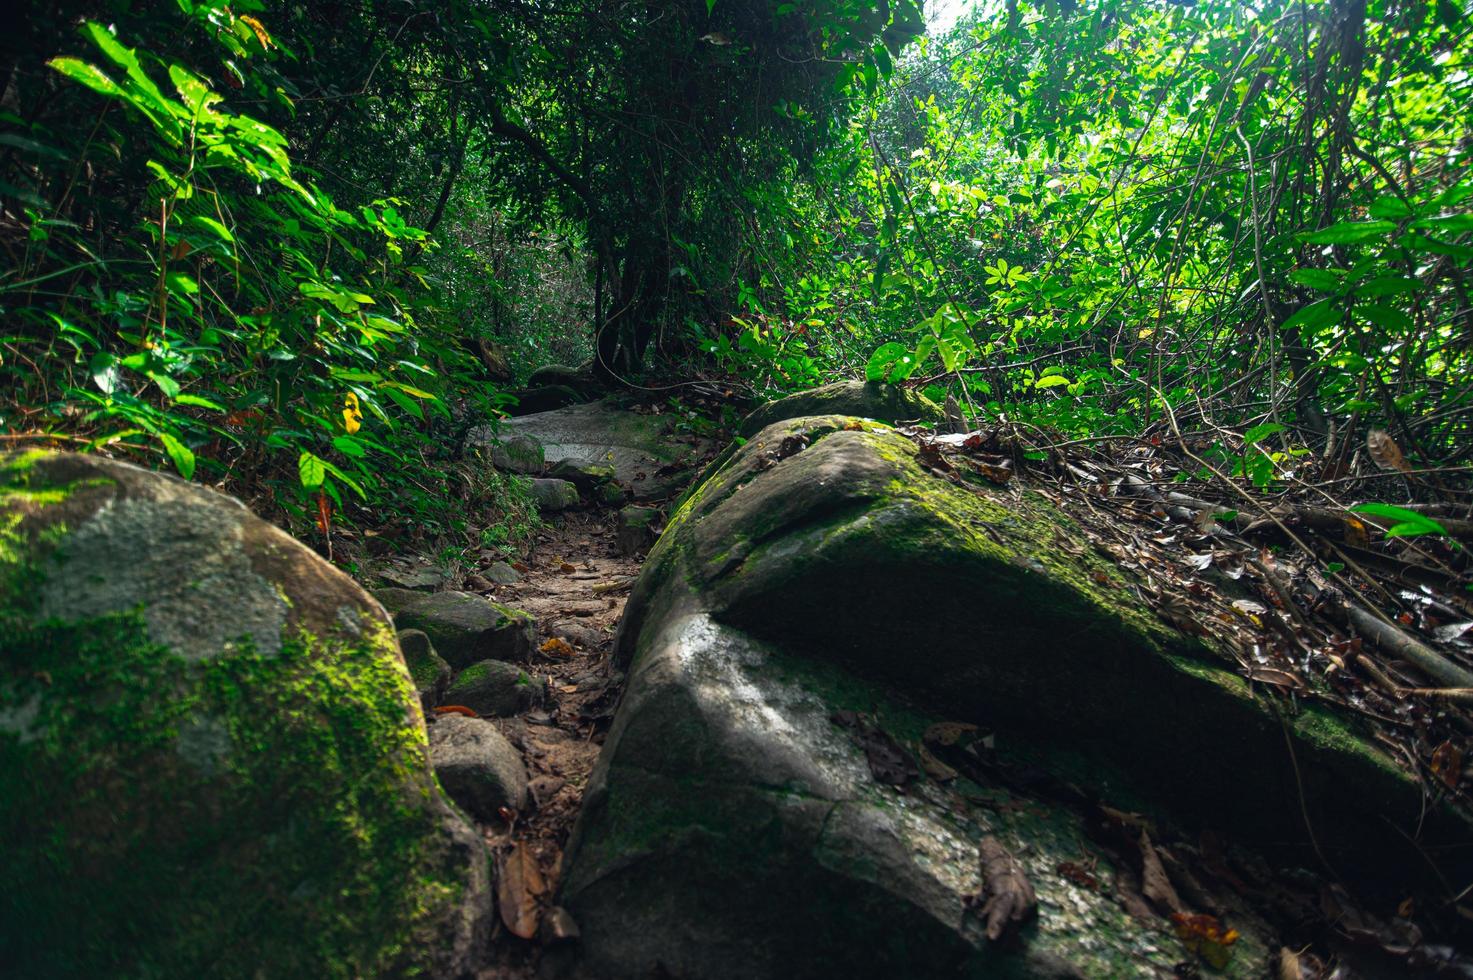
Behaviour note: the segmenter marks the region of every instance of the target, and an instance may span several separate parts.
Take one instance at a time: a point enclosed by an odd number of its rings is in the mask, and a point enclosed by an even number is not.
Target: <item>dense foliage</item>
[[[1468,460],[1473,306],[1470,300],[1470,20],[1451,0],[1302,0],[979,4],[951,31],[924,39],[918,4],[744,0],[324,3],[78,0],[29,8],[2,48],[0,269],[0,422],[11,441],[55,440],[154,457],[310,519],[371,504],[455,537],[454,495],[439,493],[460,431],[509,402],[487,370],[488,345],[509,353],[513,378],[544,362],[588,359],[606,379],[638,380],[665,363],[742,380],[762,395],[853,374],[928,387],[976,417],[1004,416],[1078,437],[1168,431],[1204,435],[1203,451],[1261,487],[1290,476],[1307,449],[1333,479],[1372,429],[1383,429],[1424,469]],[[474,489],[515,512],[515,491],[477,470]]]

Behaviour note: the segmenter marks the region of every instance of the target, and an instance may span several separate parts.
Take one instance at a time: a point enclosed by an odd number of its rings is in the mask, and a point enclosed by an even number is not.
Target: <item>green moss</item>
[[[482,661],[471,665],[463,669],[455,678],[450,688],[452,691],[466,688],[473,685],[489,676],[491,669],[488,662]]]
[[[0,864],[0,960],[26,976],[356,976],[411,972],[423,953],[411,944],[415,928],[455,898],[459,887],[451,878],[427,873],[440,837],[423,733],[405,710],[412,698],[384,627],[354,641],[295,635],[272,657],[259,656],[246,641],[204,663],[191,664],[149,640],[141,611],[71,623],[35,622],[11,609],[0,612],[0,718],[27,713],[27,725],[0,726],[0,837],[6,841],[7,860]]]

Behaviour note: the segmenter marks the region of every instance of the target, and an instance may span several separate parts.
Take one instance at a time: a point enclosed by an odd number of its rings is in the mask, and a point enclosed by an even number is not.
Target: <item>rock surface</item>
[[[658,537],[656,529],[663,516],[662,512],[656,508],[633,506],[622,508],[618,516],[616,544],[621,553],[627,556],[643,555],[653,546]]]
[[[630,488],[635,500],[662,499],[685,485],[704,446],[693,440],[681,442],[674,430],[676,420],[667,415],[645,415],[621,409],[606,399],[503,421],[503,431],[530,434],[543,444],[548,463],[555,465],[564,459],[579,459],[612,466],[615,480]]]
[[[468,707],[483,716],[506,717],[521,713],[541,703],[545,697],[545,683],[531,677],[525,670],[515,665],[495,660],[486,660],[469,666],[456,675],[445,691],[444,703]]]
[[[436,776],[447,794],[470,815],[483,822],[497,823],[502,822],[501,807],[521,811],[528,803],[528,784],[526,771],[520,754],[489,721],[448,713],[433,720],[429,727],[430,756]]]
[[[549,469],[549,476],[574,483],[581,490],[588,491],[615,479],[615,471],[612,466],[571,457],[560,460]]]
[[[748,415],[741,424],[738,434],[749,438],[773,423],[795,418],[828,414],[859,417],[894,424],[913,422],[941,422],[945,416],[942,408],[919,393],[903,387],[875,382],[841,381],[794,394],[765,404]]]
[[[233,976],[454,975],[479,967],[492,912],[486,854],[478,837],[440,797],[428,765],[423,716],[381,606],[348,577],[229,497],[102,457],[37,452],[0,456],[0,839],[0,964],[14,976]]]
[[[531,481],[531,495],[540,511],[556,512],[577,506],[580,501],[578,490],[574,484],[564,479],[538,478]]]
[[[1315,863],[1300,802],[1310,811],[1320,848],[1358,859],[1357,873],[1403,869],[1416,860],[1383,816],[1411,831],[1423,815],[1419,788],[1362,735],[1315,706],[1281,720],[1273,703],[1256,697],[1226,659],[1165,627],[1136,599],[1122,571],[1098,558],[1068,518],[1026,488],[960,487],[922,469],[913,442],[882,425],[843,416],[782,421],[758,433],[684,503],[649,558],[621,624],[615,659],[630,664],[630,680],[565,855],[561,900],[580,925],[590,975],[635,978],[659,968],[677,976],[1098,976],[1167,974],[1186,955],[1173,938],[1132,927],[1117,904],[1059,871],[1080,854],[1078,818],[1037,805],[976,807],[927,779],[899,791],[881,783],[867,747],[831,719],[873,710],[908,745],[932,722],[967,721],[996,730],[1001,755],[1063,772],[1091,793],[1149,803],[1166,819],[1233,830],[1288,862]],[[978,843],[993,834],[1024,861],[1043,910],[1018,953],[988,943],[962,898],[979,890]],[[1258,976],[1266,967],[1265,933],[1247,924],[1231,976]],[[1428,813],[1422,841],[1467,839],[1466,825]]]
[[[421,705],[426,711],[440,702],[451,677],[451,666],[436,652],[428,635],[418,629],[406,629],[398,633],[399,645],[416,691],[420,698]]]
[[[436,650],[453,668],[460,669],[482,660],[524,661],[530,657],[536,645],[535,621],[524,612],[467,592],[451,591],[427,594],[400,589],[380,589],[373,594],[392,615],[398,629],[417,629],[428,635]]]

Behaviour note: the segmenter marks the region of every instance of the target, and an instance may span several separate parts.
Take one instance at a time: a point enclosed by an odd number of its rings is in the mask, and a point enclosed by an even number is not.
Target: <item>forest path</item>
[[[532,799],[527,811],[505,824],[478,827],[497,860],[498,916],[491,966],[479,973],[481,979],[535,977],[540,948],[516,938],[508,929],[505,909],[526,903],[547,907],[556,891],[562,853],[581,806],[583,793],[624,685],[624,676],[610,667],[614,633],[643,558],[622,555],[617,542],[618,507],[598,506],[551,515],[521,567],[526,569],[521,580],[484,593],[497,601],[525,610],[536,618],[541,647],[528,672],[547,681],[548,699],[543,706],[510,718],[491,720],[521,754],[529,776]],[[519,889],[504,869],[522,854],[532,857],[542,884],[523,875]]]

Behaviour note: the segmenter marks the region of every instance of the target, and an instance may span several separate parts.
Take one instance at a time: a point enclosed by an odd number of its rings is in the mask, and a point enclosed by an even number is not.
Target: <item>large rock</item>
[[[430,770],[421,709],[381,606],[348,577],[229,497],[103,457],[39,453],[0,456],[0,907],[0,971],[13,976],[311,976],[454,975],[475,968],[484,953],[491,909],[487,858],[479,838],[441,798]]]
[[[546,682],[534,678],[518,666],[500,661],[489,660],[473,664],[461,671],[449,685],[444,694],[444,703],[468,707],[483,716],[502,717],[516,715],[542,703],[546,696]]]
[[[580,499],[577,487],[565,479],[539,478],[531,481],[530,493],[539,511],[557,512],[579,505]]]
[[[893,424],[912,422],[941,422],[945,416],[942,408],[916,391],[899,386],[876,382],[842,381],[800,392],[762,405],[744,419],[738,432],[741,436],[750,437],[775,422],[808,416],[829,415],[855,416]]]
[[[467,592],[451,591],[427,594],[401,589],[379,589],[374,594],[392,615],[397,628],[419,630],[428,635],[436,650],[453,668],[462,669],[481,660],[525,661],[529,659],[536,645],[535,620],[525,612]]]
[[[428,635],[419,630],[408,629],[398,632],[399,645],[411,678],[422,707],[427,711],[441,701],[443,694],[451,679],[452,672],[449,664],[436,652]]]
[[[667,496],[685,486],[705,446],[695,439],[683,441],[674,430],[676,420],[669,415],[648,415],[621,409],[608,399],[505,420],[501,424],[503,433],[521,433],[535,437],[543,445],[547,462],[552,465],[571,458],[613,467],[615,480],[629,487],[635,499],[648,500]]]
[[[470,815],[483,822],[499,822],[502,808],[521,811],[528,803],[528,779],[520,754],[490,722],[457,714],[447,714],[434,719],[429,728],[430,753],[436,775],[447,794]]]
[[[621,623],[615,663],[630,663],[630,680],[565,855],[562,900],[581,927],[591,974],[634,978],[659,968],[679,977],[952,975],[1025,977],[1166,974],[1186,955],[1173,940],[1141,933],[1111,901],[1062,873],[1078,856],[1078,818],[1037,807],[978,809],[926,782],[900,793],[875,781],[863,741],[830,723],[838,712],[877,712],[898,738],[912,743],[931,721],[962,721],[995,728],[1002,757],[1052,767],[1089,791],[1191,826],[1225,829],[1285,862],[1316,863],[1306,813],[1323,852],[1352,858],[1360,876],[1412,867],[1413,850],[1392,826],[1423,829],[1422,843],[1467,840],[1466,823],[1424,811],[1419,787],[1358,732],[1315,706],[1281,718],[1279,705],[1255,697],[1229,660],[1166,628],[1133,596],[1127,572],[1101,561],[1066,516],[1026,488],[963,488],[929,474],[911,441],[880,424],[825,416],[778,423],[756,435],[682,505],[651,555]],[[1008,955],[984,940],[963,898],[978,891],[977,842],[983,833],[997,836],[1024,861],[1043,909],[1022,953]],[[1246,925],[1235,974],[1262,973],[1268,950]]]
[[[544,451],[537,439],[524,434],[502,433],[500,424],[475,426],[468,431],[465,437],[465,448],[467,452],[479,452],[488,456],[493,467],[501,471],[523,474],[535,474],[540,472],[544,465]]]

